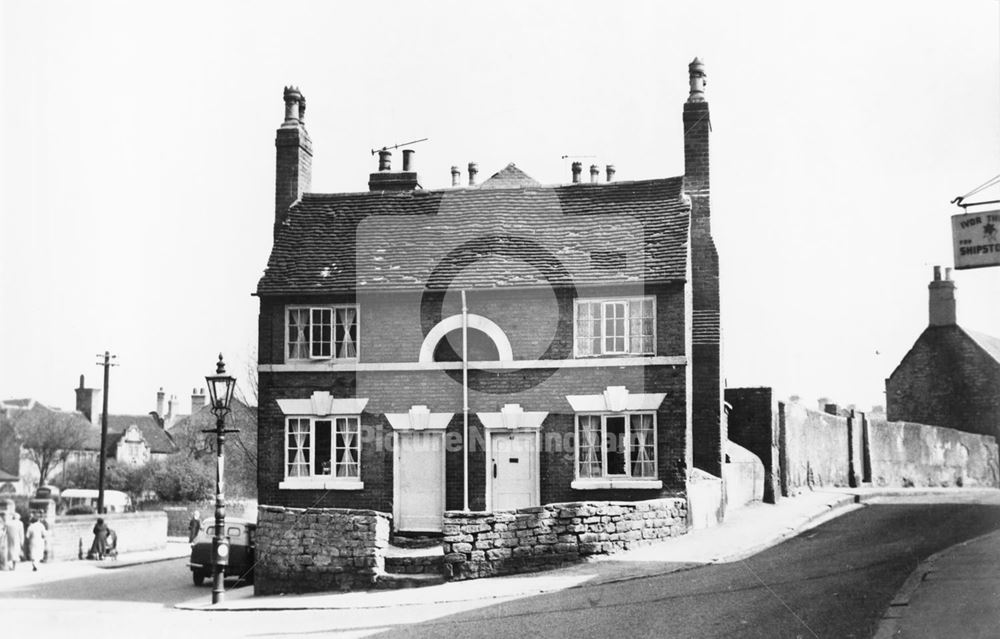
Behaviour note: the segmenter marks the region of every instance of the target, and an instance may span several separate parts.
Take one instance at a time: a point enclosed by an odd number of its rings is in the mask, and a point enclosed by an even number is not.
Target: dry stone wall
[[[687,509],[685,500],[680,498],[667,498],[636,502],[587,502],[557,503],[514,511],[478,512],[449,511],[444,514],[444,529],[445,575],[456,580],[469,579],[538,570],[579,561],[589,556],[609,554],[685,533],[687,529]]]
[[[306,509],[260,506],[256,539],[255,594],[297,593],[372,588],[385,568],[384,552],[389,543],[391,515],[372,510],[336,509],[330,508]]]

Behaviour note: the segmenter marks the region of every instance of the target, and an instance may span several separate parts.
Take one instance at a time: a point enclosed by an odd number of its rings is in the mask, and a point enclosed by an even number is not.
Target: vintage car
[[[255,522],[243,519],[227,517],[225,521],[225,533],[229,543],[229,552],[228,563],[224,568],[225,577],[233,577],[245,582],[252,582],[255,556],[254,545]],[[201,586],[205,579],[211,578],[213,569],[212,556],[212,549],[215,521],[213,517],[207,517],[201,523],[201,530],[191,546],[191,553],[188,565],[192,572],[193,583],[197,586]]]

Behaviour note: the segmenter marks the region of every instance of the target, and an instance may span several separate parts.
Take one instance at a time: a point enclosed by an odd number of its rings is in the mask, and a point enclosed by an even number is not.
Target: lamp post
[[[224,599],[224,567],[228,564],[229,544],[225,534],[224,469],[224,459],[223,448],[226,433],[239,432],[234,429],[224,429],[226,415],[230,412],[230,405],[235,387],[235,378],[225,373],[225,365],[220,352],[216,375],[205,376],[210,396],[211,412],[216,416],[216,426],[214,430],[204,430],[205,433],[215,433],[217,459],[215,505],[215,527],[213,539],[213,575],[212,604],[221,603]]]

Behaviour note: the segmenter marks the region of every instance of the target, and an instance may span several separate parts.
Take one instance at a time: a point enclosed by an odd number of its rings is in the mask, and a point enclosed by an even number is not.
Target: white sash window
[[[358,359],[359,312],[358,307],[353,306],[287,307],[286,314],[286,361],[317,359]]]
[[[655,413],[617,413],[594,415],[577,415],[577,479],[601,479],[605,478],[628,479],[657,479],[657,465]]]
[[[655,355],[655,298],[651,296],[615,299],[577,299],[574,308],[574,357],[589,357],[607,355]]]

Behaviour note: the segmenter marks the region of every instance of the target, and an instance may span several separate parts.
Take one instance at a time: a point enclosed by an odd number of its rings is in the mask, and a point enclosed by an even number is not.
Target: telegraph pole
[[[106,465],[107,418],[108,414],[109,376],[109,371],[111,366],[117,366],[110,361],[118,357],[105,351],[103,355],[97,354],[98,359],[103,357],[103,362],[98,361],[97,365],[104,367],[103,388],[103,402],[101,424],[100,457],[99,470],[98,505],[98,513],[102,515],[105,511],[104,506],[104,488]]]

